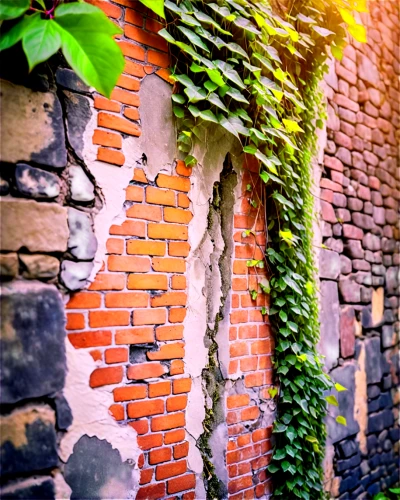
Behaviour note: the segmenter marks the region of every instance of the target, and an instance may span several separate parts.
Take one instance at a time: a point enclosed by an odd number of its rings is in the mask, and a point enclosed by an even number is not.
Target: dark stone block
[[[64,91],[65,99],[64,98],[66,112],[67,124],[67,135],[70,144],[79,158],[83,160],[84,133],[92,114],[88,98],[84,96],[66,91]]]
[[[394,442],[397,442],[400,438],[400,428],[394,428],[389,431],[389,435],[390,439]]]
[[[370,468],[367,461],[365,460],[364,459],[360,465],[361,475],[363,475],[363,476],[369,473],[370,472]]]
[[[53,286],[30,282],[15,282],[3,287],[3,294],[1,298],[2,328],[0,347],[1,370],[0,375],[1,400],[3,404],[14,403],[23,399],[41,397],[63,389],[66,370],[65,345],[65,330],[64,307],[58,290]]]
[[[66,68],[58,68],[56,72],[56,80],[59,85],[70,90],[83,93],[90,93],[90,88],[78,77],[74,71]]]
[[[369,385],[367,389],[368,398],[371,399],[373,399],[379,396],[380,394],[380,390],[379,386],[375,385]]]
[[[0,492],[0,495],[3,500],[29,500],[34,499],[47,500],[51,500],[55,499],[55,488],[53,480],[50,478],[40,482],[37,480],[32,480],[32,484],[26,485],[20,485],[16,484],[12,490],[8,489],[3,492]]]
[[[377,452],[374,456],[369,459],[369,464],[372,470],[373,469],[374,469],[380,465],[380,456]]]
[[[371,456],[373,454],[372,451],[374,449],[378,446],[378,440],[376,436],[375,435],[371,435],[367,437],[367,441],[368,451]]]
[[[376,337],[374,338],[370,338],[365,341],[366,358],[366,362],[367,384],[375,384],[380,382],[382,377],[382,357],[380,349],[380,339]]]
[[[379,398],[368,402],[368,413],[372,413],[378,411],[379,409]]]
[[[377,483],[375,483],[369,486],[367,490],[368,494],[372,496],[378,494],[380,490],[380,486],[379,482]]]
[[[363,490],[362,486],[359,486],[357,489],[352,492],[352,498],[354,499],[359,498],[359,496],[364,492],[364,488]]]
[[[392,386],[392,378],[390,374],[383,378],[383,389],[385,390],[389,390]]]
[[[4,196],[8,194],[9,192],[9,187],[10,189],[9,183],[6,179],[2,178],[0,178],[0,196]]]
[[[72,412],[67,400],[62,394],[57,394],[54,400],[56,408],[56,416],[57,428],[60,430],[67,430],[72,423],[73,419]]]
[[[35,168],[23,163],[20,163],[16,165],[15,176],[16,184],[19,192],[27,197],[38,198],[54,198],[58,196],[60,192],[59,180],[57,175],[37,168]]]
[[[384,393],[379,397],[378,402],[379,400],[379,408],[382,409],[387,408],[391,408],[393,404],[393,402],[390,393]]]
[[[365,489],[366,489],[369,484],[370,484],[371,480],[370,481],[370,477],[369,475],[364,477],[363,477],[360,482],[360,483],[364,490]]]
[[[34,471],[38,471],[52,468],[57,466],[58,461],[56,435],[54,424],[54,414],[50,408],[41,407],[24,410],[17,410],[12,414],[4,418],[3,426],[3,443],[0,449],[1,463],[1,475],[19,474]]]
[[[348,458],[355,454],[358,450],[358,446],[354,440],[348,440],[341,442],[338,446],[341,457],[346,458]]]
[[[134,481],[132,475],[134,464],[129,464],[126,462],[122,462],[119,451],[113,448],[111,444],[105,440],[100,440],[96,437],[90,437],[83,435],[75,445],[72,453],[65,466],[64,473],[65,480],[72,490],[71,496],[71,500],[75,500],[100,498],[104,498],[104,492],[107,492],[107,498],[129,498],[131,490],[134,490]]]

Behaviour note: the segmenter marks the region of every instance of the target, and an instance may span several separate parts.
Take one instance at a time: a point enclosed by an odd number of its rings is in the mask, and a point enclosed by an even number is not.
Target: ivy
[[[121,29],[108,19],[106,15],[98,7],[82,2],[74,2],[62,4],[56,0],[0,0],[0,21],[6,21],[2,28],[0,40],[0,51],[8,49],[21,41],[23,50],[26,56],[30,72],[38,64],[46,61],[61,49],[64,56],[69,65],[86,84],[92,86],[105,96],[109,97],[124,67],[124,60],[121,50],[113,37],[122,33]]]
[[[366,0],[293,0],[273,7],[267,1],[233,0],[204,1],[196,0],[165,1],[167,25],[158,33],[168,41],[175,57],[172,77],[175,82],[173,109],[179,126],[178,147],[186,156],[186,164],[195,165],[196,160],[192,153],[195,140],[203,141],[208,123],[218,123],[241,142],[244,152],[259,159],[260,177],[265,185],[263,200],[251,199],[252,207],[265,204],[268,221],[265,260],[270,279],[261,285],[262,293],[270,293],[272,306],[268,312],[275,331],[276,345],[274,364],[278,378],[277,386],[270,389],[270,395],[277,398],[278,413],[273,430],[276,443],[269,471],[274,477],[275,497],[313,499],[322,497],[322,461],[326,434],[324,422],[328,403],[337,405],[333,384],[323,369],[323,361],[317,352],[319,333],[316,274],[312,245],[313,227],[312,162],[316,152],[316,129],[322,125],[325,114],[319,84],[326,69],[327,46],[334,57],[341,59],[348,31],[359,42],[365,41],[365,28],[354,18],[353,11],[366,12]],[[247,267],[264,267],[264,261],[248,260]],[[343,416],[336,418],[338,424],[347,425]],[[257,290],[249,290],[254,299],[257,295]],[[337,383],[335,390],[346,390]]]

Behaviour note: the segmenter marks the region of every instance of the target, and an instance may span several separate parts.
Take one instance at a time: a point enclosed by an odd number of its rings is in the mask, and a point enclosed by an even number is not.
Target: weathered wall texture
[[[399,7],[397,2],[370,2],[370,14],[363,17],[368,27],[368,44],[353,43],[347,47],[342,61],[333,65],[325,83],[328,102],[328,139],[320,188],[323,242],[326,247],[320,253],[322,350],[326,357],[326,364],[334,380],[349,389],[339,394],[339,409],[331,410],[328,419],[329,443],[327,460],[335,464],[326,487],[333,497],[366,499],[399,481],[399,437],[399,393],[397,389],[399,381],[399,221],[400,179],[398,144],[399,136],[399,86],[400,64],[399,33]],[[333,418],[342,413],[347,419],[347,427],[337,424]]]

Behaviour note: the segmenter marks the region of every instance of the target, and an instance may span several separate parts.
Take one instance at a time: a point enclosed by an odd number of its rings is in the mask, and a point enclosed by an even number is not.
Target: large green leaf
[[[20,16],[26,12],[29,8],[30,4],[30,0],[0,0],[0,20],[7,20],[14,19]]]
[[[37,21],[31,24],[25,32],[23,36],[23,48],[27,58],[29,67],[30,71],[38,64],[45,61],[57,52],[61,45],[60,28],[54,20],[37,18]]]
[[[26,15],[16,24],[10,29],[4,33],[1,34],[0,41],[0,51],[7,49],[19,42],[22,38],[24,34],[29,28],[40,16],[39,12],[32,15]]]
[[[164,19],[165,19],[164,6],[164,0],[141,0],[139,1],[151,10],[156,14]]]
[[[193,44],[199,47],[207,52],[209,52],[209,50],[207,46],[201,39],[198,35],[191,30],[182,26],[178,26],[178,29],[181,30],[190,41]]]
[[[109,97],[124,67],[125,62],[120,48],[113,38],[114,35],[122,33],[121,29],[111,22],[101,10],[91,5],[84,3],[62,4],[56,8],[54,21],[59,25],[59,31],[61,38],[61,47],[66,60],[84,82],[94,87],[105,96]]]

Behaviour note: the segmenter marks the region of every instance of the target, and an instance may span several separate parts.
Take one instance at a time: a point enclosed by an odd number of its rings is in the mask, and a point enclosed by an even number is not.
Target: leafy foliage
[[[68,63],[85,83],[96,88],[102,94],[109,97],[124,67],[124,58],[118,45],[112,38],[116,35],[122,33],[121,29],[111,22],[99,8],[85,3],[75,2],[54,6],[46,11],[44,0],[32,2],[42,8],[31,7],[29,0],[3,0],[0,4],[0,20],[18,19],[7,24],[7,30],[2,29],[0,40],[0,50],[6,50],[22,40],[22,46],[26,56],[30,71],[38,64],[44,62],[61,49]]]
[[[345,23],[352,35],[359,41],[365,41],[365,28],[354,19],[353,11],[366,12],[365,0],[310,0],[285,2],[286,6],[271,6],[267,1],[223,0],[218,2],[194,0],[166,1],[167,27],[158,33],[170,43],[176,59],[173,76],[178,92],[173,95],[173,110],[179,125],[178,148],[187,155],[186,164],[194,164],[196,160],[191,153],[195,137],[202,140],[208,122],[218,123],[241,141],[245,153],[259,159],[261,179],[265,185],[265,198],[250,200],[253,207],[264,204],[268,215],[267,246],[265,253],[270,279],[261,289],[271,295],[272,306],[268,313],[275,328],[276,342],[275,367],[279,380],[278,389],[272,388],[269,394],[278,398],[278,417],[274,425],[276,445],[269,471],[274,475],[275,497],[309,499],[322,497],[322,458],[326,434],[324,422],[327,403],[338,405],[336,397],[332,394],[333,384],[323,370],[323,363],[316,349],[319,336],[318,313],[312,243],[313,228],[312,161],[316,146],[316,128],[321,126],[324,114],[319,83],[326,68],[327,45],[336,58],[341,59],[346,37]],[[264,267],[264,261],[248,260],[247,267]],[[336,419],[338,424],[347,425],[343,416]],[[335,388],[339,392],[346,389],[338,384]],[[254,299],[257,292],[249,290]]]

